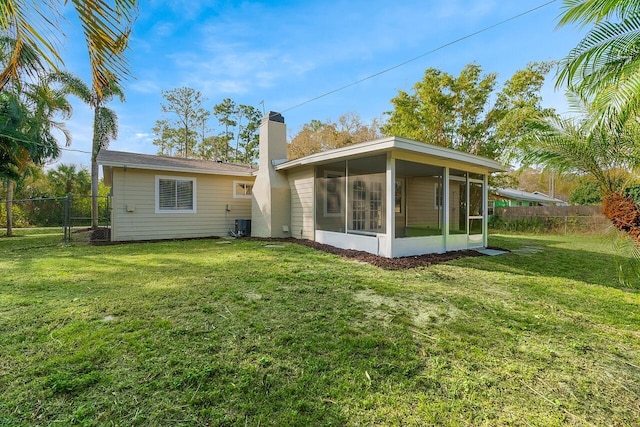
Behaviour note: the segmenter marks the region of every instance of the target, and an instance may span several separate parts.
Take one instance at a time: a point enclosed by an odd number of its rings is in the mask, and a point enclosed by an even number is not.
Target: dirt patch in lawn
[[[343,249],[309,240],[286,238],[288,239],[250,238],[253,240],[259,240],[267,242],[288,242],[302,245],[310,247],[314,249],[326,252],[359,262],[367,263],[388,270],[400,270],[428,266],[466,257],[475,257],[484,255],[474,250],[467,250],[453,251],[440,254],[436,253],[416,256],[411,256],[396,258],[388,258],[375,255],[367,252],[347,249]]]
[[[455,307],[441,302],[434,302],[410,300],[399,296],[393,297],[380,295],[369,289],[358,291],[354,293],[354,299],[359,302],[368,303],[370,308],[367,312],[368,315],[378,320],[389,322],[397,316],[402,315],[407,316],[415,326],[422,327],[431,324],[437,324],[442,323],[456,319],[462,312]]]

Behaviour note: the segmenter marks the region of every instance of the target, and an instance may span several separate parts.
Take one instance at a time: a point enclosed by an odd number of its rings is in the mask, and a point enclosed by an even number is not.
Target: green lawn
[[[27,237],[0,239],[0,425],[189,425],[287,426],[336,425],[638,425],[640,421],[640,292],[619,285],[615,255],[606,239],[593,236],[504,236],[493,236],[489,244],[514,249],[509,255],[461,259],[451,263],[404,271],[386,271],[293,244],[269,244],[257,241],[202,240],[102,246],[47,246]]]

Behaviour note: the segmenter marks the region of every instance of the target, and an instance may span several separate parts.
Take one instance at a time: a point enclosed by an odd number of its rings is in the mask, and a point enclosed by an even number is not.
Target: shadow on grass
[[[513,252],[504,255],[482,258],[475,267],[483,270],[504,272],[566,279],[628,291],[636,292],[640,291],[640,279],[632,269],[638,262],[632,258],[630,254],[616,253],[613,242],[604,237],[592,236],[542,236],[538,238],[527,236],[512,235],[508,236],[503,235],[494,237],[490,240],[490,244],[506,248]]]

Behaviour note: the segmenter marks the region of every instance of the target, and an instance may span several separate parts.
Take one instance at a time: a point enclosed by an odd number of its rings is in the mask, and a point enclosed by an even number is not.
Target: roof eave
[[[367,154],[375,154],[388,151],[395,149],[410,151],[416,153],[428,155],[442,159],[453,160],[477,166],[485,167],[491,172],[505,171],[506,169],[496,161],[467,153],[447,148],[432,145],[403,138],[394,137],[390,137],[357,144],[349,146],[314,154],[280,164],[275,166],[275,170],[284,170],[300,166],[311,165],[327,161]]]
[[[241,171],[226,171],[206,169],[196,168],[175,167],[129,163],[103,161],[98,163],[103,166],[137,169],[150,170],[154,170],[166,172],[172,172],[193,173],[213,175],[237,176],[248,177],[253,176],[254,169],[251,169],[245,172]]]

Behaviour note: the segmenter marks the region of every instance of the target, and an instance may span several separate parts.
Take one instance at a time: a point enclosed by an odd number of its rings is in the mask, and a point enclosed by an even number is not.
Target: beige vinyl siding
[[[251,219],[251,199],[233,198],[234,180],[253,181],[254,177],[238,177],[230,176],[165,172],[131,169],[113,168],[112,229],[112,240],[117,241],[162,239],[219,236],[226,236],[231,228],[235,227],[235,219]],[[196,178],[196,213],[156,213],[155,205],[156,191],[156,176],[182,178]]]
[[[432,178],[422,177],[408,178],[406,191],[407,199],[407,226],[428,226],[438,228],[440,225],[440,212],[435,205],[436,199],[436,186],[440,180]]]
[[[313,167],[309,166],[310,167],[298,168],[288,172],[288,179],[291,191],[291,236],[295,238],[302,238],[312,240],[314,239],[314,210],[313,206],[314,202],[314,171]]]

